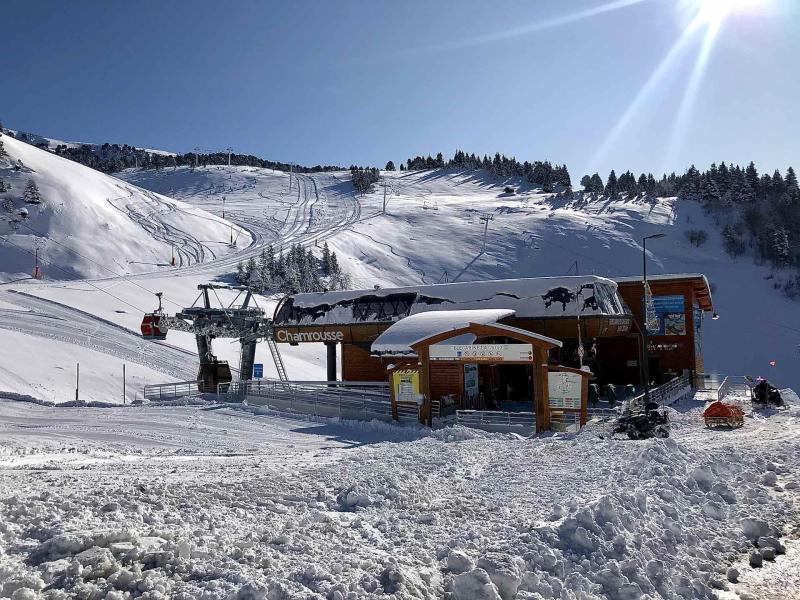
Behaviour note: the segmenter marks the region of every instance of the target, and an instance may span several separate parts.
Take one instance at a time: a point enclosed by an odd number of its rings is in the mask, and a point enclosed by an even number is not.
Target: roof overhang
[[[652,284],[659,283],[691,283],[694,296],[697,301],[699,307],[706,312],[712,312],[714,309],[710,285],[707,278],[704,274],[696,273],[689,273],[687,274],[670,274],[648,275],[648,282]],[[619,287],[641,286],[642,282],[642,276],[624,277],[614,278]]]

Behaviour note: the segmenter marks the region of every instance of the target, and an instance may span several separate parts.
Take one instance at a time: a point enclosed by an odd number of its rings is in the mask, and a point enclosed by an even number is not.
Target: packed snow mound
[[[346,423],[302,421],[229,409],[142,407],[96,410],[77,408],[68,410],[0,402],[0,517],[4,542],[0,571],[0,598],[260,598],[332,600],[367,599],[609,600],[737,598],[734,580],[752,581],[753,571],[742,564],[750,558],[776,567],[792,552],[800,458],[796,421],[783,413],[732,432],[708,432],[699,418],[674,432],[674,438],[636,442],[600,438],[590,427],[578,436],[521,438],[451,427],[428,435],[388,438],[384,424],[357,429]],[[752,594],[759,599],[784,595]]]
[[[8,156],[0,159],[0,177],[10,189],[0,195],[0,280],[12,280],[30,275],[34,264],[34,253],[38,247],[45,278],[60,280],[107,277],[172,268],[171,261],[174,252],[176,267],[208,261],[230,251],[226,243],[230,238],[232,224],[205,211],[140,188],[5,135],[1,138]],[[250,244],[250,235],[237,232],[239,247]]]

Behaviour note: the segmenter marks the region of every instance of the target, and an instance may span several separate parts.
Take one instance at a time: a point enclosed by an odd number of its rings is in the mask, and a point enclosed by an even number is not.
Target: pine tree
[[[326,240],[323,245],[322,256],[322,268],[324,276],[330,275],[331,269],[331,253]]]
[[[647,194],[651,196],[655,194],[657,186],[657,183],[652,173],[649,173],[647,179],[647,184],[646,186]]]
[[[602,179],[597,172],[591,176],[591,191],[595,193],[602,194],[604,191],[604,185]]]
[[[777,197],[781,195],[785,190],[785,183],[780,171],[776,169],[774,173],[772,178],[772,182],[771,186],[772,194]]]
[[[236,279],[239,284],[245,284],[247,279],[244,265],[240,260],[237,264],[237,270]]]
[[[615,197],[617,195],[618,187],[618,182],[617,177],[613,169],[610,173],[604,190],[606,195],[611,198]]]
[[[798,180],[794,170],[791,166],[787,168],[786,176],[784,181],[786,189],[791,193],[798,191]]]
[[[646,193],[648,190],[648,181],[647,176],[643,173],[641,173],[637,185],[639,193],[642,194]]]
[[[754,163],[751,160],[745,171],[745,176],[751,192],[753,201],[761,196],[760,191],[760,181],[758,173]]]
[[[340,268],[338,263],[338,259],[335,252],[332,252],[330,256],[330,267],[329,271],[330,275],[334,276],[340,274]]]
[[[3,142],[2,137],[0,137],[0,158],[2,158],[7,157],[7,153],[4,147],[4,143]]]
[[[31,178],[27,183],[23,194],[23,198],[26,203],[33,204],[40,204],[42,201],[41,195],[37,185]]]
[[[252,282],[258,278],[258,269],[257,264],[255,258],[251,256],[248,260],[244,269],[245,279],[246,283],[248,284]]]
[[[703,201],[710,203],[718,201],[720,197],[720,194],[715,180],[710,176],[706,176],[702,178],[700,195]]]
[[[389,160],[386,164],[385,169],[387,171],[395,171],[395,166],[393,162],[394,161]],[[401,166],[402,168],[402,163]]]

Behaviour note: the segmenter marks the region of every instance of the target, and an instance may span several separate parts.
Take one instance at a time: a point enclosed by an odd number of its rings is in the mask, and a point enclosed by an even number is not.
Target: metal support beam
[[[327,381],[337,381],[337,343],[326,343],[327,355]]]

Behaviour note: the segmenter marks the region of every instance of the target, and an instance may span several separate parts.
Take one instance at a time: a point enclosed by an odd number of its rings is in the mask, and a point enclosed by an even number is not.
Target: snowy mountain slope
[[[94,354],[93,363],[107,362],[113,372],[120,370],[122,362],[135,363],[151,370],[146,383],[170,382],[176,377],[192,379],[196,371],[195,339],[190,334],[172,332],[167,343],[145,342],[138,336],[142,314],[156,307],[155,291],[164,292],[164,309],[173,312],[190,305],[197,298],[197,284],[220,280],[228,281],[238,262],[255,256],[269,243],[284,245],[301,241],[311,243],[331,236],[359,218],[360,206],[350,193],[330,200],[317,192],[314,180],[304,176],[293,177],[290,191],[288,174],[263,170],[252,171],[244,167],[227,170],[211,169],[178,169],[166,177],[165,172],[147,173],[156,181],[164,181],[171,187],[186,179],[194,203],[221,214],[221,196],[215,196],[216,190],[228,194],[227,215],[243,225],[252,236],[233,230],[237,248],[208,262],[121,277],[105,276],[100,279],[63,283],[28,279],[0,287],[0,318],[0,329],[37,338],[43,355],[47,355],[50,339],[74,344],[76,353],[86,347],[106,354]],[[287,349],[283,357],[291,377],[298,379],[325,379],[325,350],[321,347]],[[239,344],[219,339],[214,346],[215,353],[234,367],[238,365]],[[29,393],[19,380],[0,377],[0,391]],[[276,376],[266,347],[259,347],[255,361],[265,363],[267,376]],[[30,307],[30,297],[12,293],[13,289],[49,299],[49,303]],[[67,399],[73,388],[68,382],[58,392]],[[220,301],[230,303],[234,296],[219,290]],[[13,364],[14,356],[0,357],[0,364]],[[275,300],[260,299],[270,313]],[[172,346],[176,346],[189,355],[177,354]],[[46,366],[56,365],[56,360],[45,359]],[[31,340],[25,347],[35,347],[36,340]],[[126,331],[116,330],[108,324],[118,325]]]
[[[220,218],[198,209],[139,188],[7,136],[2,136],[8,159],[0,159],[0,178],[12,186],[10,191],[0,195],[0,200],[10,200],[12,205],[0,211],[0,235],[3,243],[0,247],[0,277],[10,281],[30,274],[34,261],[32,254],[38,246],[46,277],[52,279],[74,279],[86,277],[103,277],[169,268],[173,246],[178,266],[207,261],[226,253],[231,225]],[[26,187],[32,180],[38,187],[42,200],[41,204],[30,204],[22,200]],[[242,232],[239,237],[244,245],[250,242],[248,233]],[[27,218],[19,216],[22,210],[27,212]]]
[[[125,279],[106,277],[101,281],[65,284],[28,281],[7,286],[87,312],[137,333],[142,312],[156,307],[153,291],[165,291],[165,308],[170,311],[191,304],[197,295],[196,284],[228,278],[237,265],[270,243],[279,248],[298,241],[312,247],[327,241],[353,277],[355,288],[513,277],[556,276],[570,273],[625,276],[641,274],[641,236],[664,231],[668,237],[649,244],[649,273],[703,272],[709,276],[720,321],[704,321],[705,356],[708,372],[766,375],[782,386],[800,387],[800,333],[795,323],[798,306],[771,289],[770,271],[744,258],[732,260],[723,252],[717,228],[697,205],[668,199],[625,201],[567,202],[522,186],[515,195],[504,194],[500,185],[478,174],[457,174],[438,171],[386,173],[388,212],[382,215],[383,187],[364,197],[356,196],[346,172],[293,176],[290,190],[287,173],[256,168],[215,166],[206,168],[123,172],[121,178],[221,216],[225,196],[225,217],[251,232],[253,243],[209,262],[160,273],[142,273]],[[324,350],[314,344],[284,349],[291,378],[324,379]],[[238,364],[238,345],[220,339],[214,350],[233,365]],[[688,229],[706,229],[709,241],[699,249],[689,244],[684,234]],[[168,343],[194,353],[194,341],[190,335],[172,332]],[[274,375],[266,348],[259,348],[257,362],[264,362],[268,375]],[[492,217],[483,251],[484,223],[479,219],[487,214]],[[14,303],[14,299],[4,294],[0,301]]]
[[[773,272],[745,257],[731,259],[723,250],[718,226],[694,202],[679,202],[673,198],[625,200],[569,201],[551,196],[518,182],[516,194],[503,193],[503,185],[479,172],[415,171],[381,173],[386,182],[387,212],[382,214],[384,187],[378,184],[372,193],[359,198],[359,218],[326,239],[359,288],[452,281],[580,274],[593,274],[612,277],[640,275],[642,267],[641,237],[662,231],[668,237],[650,242],[648,249],[649,273],[701,272],[709,276],[720,321],[704,320],[706,367],[711,372],[767,376],[784,386],[800,387],[800,306],[772,289]],[[270,223],[283,222],[286,181],[260,169],[215,167],[207,169],[167,171],[128,171],[124,176],[144,187],[173,194],[184,201],[220,211],[222,195],[253,212],[255,205],[263,206],[262,217]],[[354,194],[347,172],[309,175],[328,206],[343,206]],[[688,242],[687,230],[704,229],[710,237],[699,249]],[[323,229],[330,220],[328,208],[310,221]],[[484,249],[484,215],[491,216]]]
[[[18,138],[24,136],[28,143],[37,146],[45,144],[50,150],[54,150],[59,146],[64,146],[68,148],[79,148],[83,146],[89,146],[94,150],[100,148],[103,144],[88,142],[72,141],[68,141],[42,136],[34,133],[15,130],[4,128],[6,132],[13,135]],[[175,152],[137,147],[138,149],[151,154],[157,154],[163,156],[174,156]],[[121,146],[124,144],[117,144]]]

